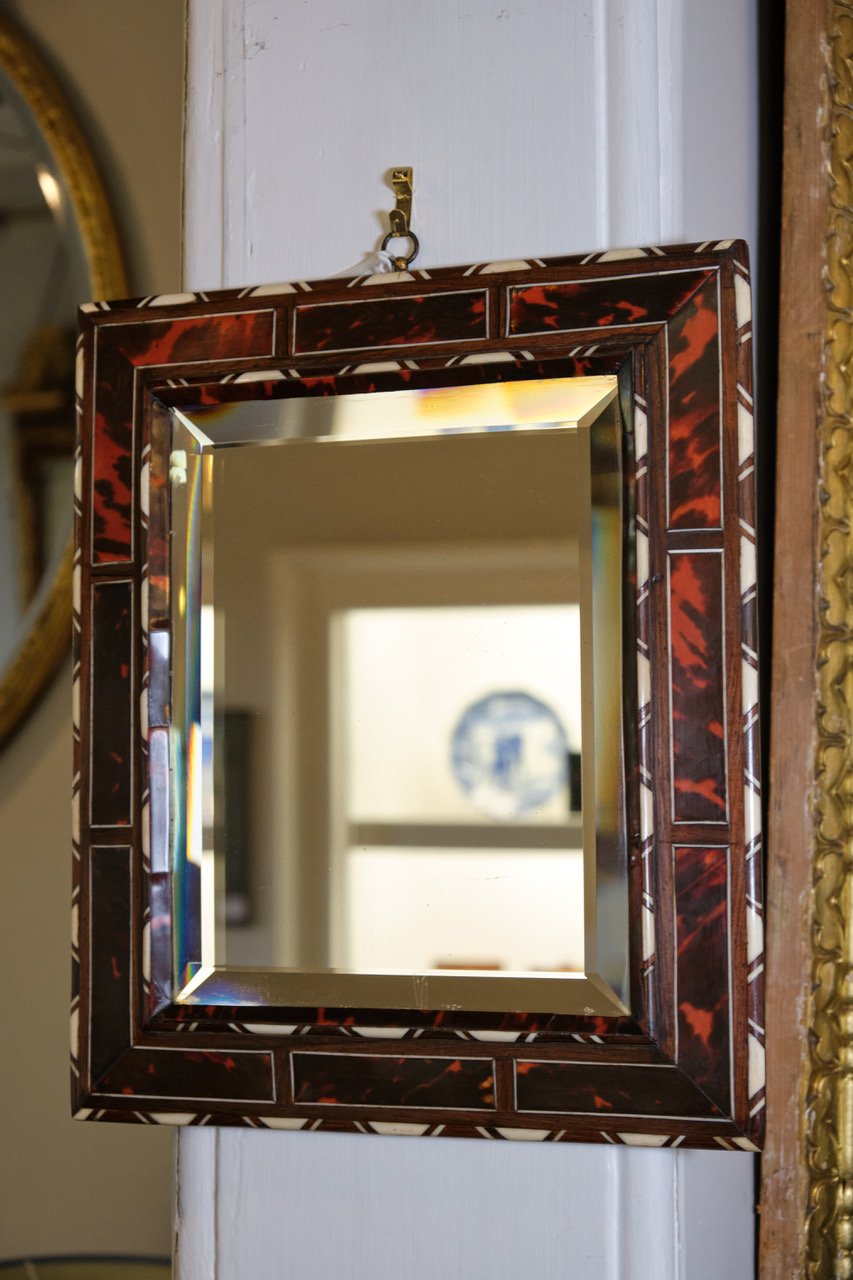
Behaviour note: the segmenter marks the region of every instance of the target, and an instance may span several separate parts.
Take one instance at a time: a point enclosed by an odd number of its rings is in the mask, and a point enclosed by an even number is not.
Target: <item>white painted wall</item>
[[[382,178],[394,163],[415,168],[414,220],[425,266],[685,239],[755,236],[757,196],[756,18],[753,4],[735,0],[428,0],[190,0],[186,175],[186,285],[195,289],[339,273],[377,247],[392,194]],[[731,1153],[654,1151],[479,1141],[194,1129],[179,1135],[178,1268],[179,1280],[428,1280],[441,1276],[493,1280],[516,1275],[579,1280],[744,1280],[753,1275],[752,1158]]]

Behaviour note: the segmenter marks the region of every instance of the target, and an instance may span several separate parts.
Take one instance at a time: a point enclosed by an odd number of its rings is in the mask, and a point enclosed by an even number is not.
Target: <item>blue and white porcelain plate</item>
[[[558,717],[544,702],[523,691],[508,691],[489,694],[470,705],[463,713],[454,730],[452,740],[452,768],[454,777],[473,805],[493,818],[508,820],[533,813],[556,795],[566,784],[568,746],[566,736]]]

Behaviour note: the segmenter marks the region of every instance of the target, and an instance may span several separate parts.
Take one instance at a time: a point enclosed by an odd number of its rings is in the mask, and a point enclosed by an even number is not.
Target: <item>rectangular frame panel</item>
[[[90,744],[113,724],[130,723],[136,757],[129,824],[121,836],[131,850],[130,911],[132,957],[124,1007],[137,1011],[124,1031],[92,1001],[93,966],[81,948],[74,1108],[83,1118],[176,1120],[211,1115],[225,1122],[360,1129],[422,1122],[424,1131],[498,1138],[519,1130],[544,1139],[753,1147],[761,1141],[763,1111],[761,948],[754,918],[761,908],[754,652],[754,559],[750,560],[752,421],[746,250],[737,242],[637,251],[619,261],[611,255],[406,273],[371,280],[369,302],[380,342],[364,365],[344,364],[351,319],[367,305],[360,281],[323,281],[258,291],[228,290],[161,307],[154,322],[144,301],[82,310],[83,355],[93,374],[82,416],[84,497],[77,554],[82,578],[75,619],[81,719],[75,776],[88,797]],[[604,1016],[275,1006],[261,1003],[193,1007],[171,1004],[172,892],[160,855],[167,787],[168,597],[163,404],[182,405],[291,394],[333,394],[340,376],[356,378],[370,391],[378,367],[402,386],[435,370],[468,383],[506,362],[532,378],[546,359],[569,373],[619,373],[635,526],[629,609],[636,620],[636,700],[627,712],[633,764],[628,810],[631,899],[631,1016]],[[721,566],[722,613],[697,600],[697,620],[718,634],[726,684],[714,695],[723,707],[726,812],[721,820],[672,811],[669,562],[707,554]],[[296,1056],[304,1087],[321,1088],[320,1056],[359,1058],[358,1066],[391,1056],[417,1076],[417,1059],[436,1062],[451,1085],[457,1060],[476,1078],[484,1051],[494,1066],[495,1098],[489,1121],[462,1088],[439,1106],[417,1110],[404,1101],[394,1068],[382,1064],[355,1103],[295,1101],[290,1084]],[[142,602],[134,619],[129,678],[113,683],[93,638],[92,590],[123,583]],[[105,864],[86,807],[81,817],[74,884],[82,937],[120,938],[84,869]],[[684,1032],[686,1011],[677,1008],[679,985],[711,1011],[730,993],[731,1049],[723,1051],[711,1036],[701,1054]],[[722,964],[719,877],[693,884],[684,851],[728,848],[726,963]],[[698,489],[685,490],[687,470],[673,450],[693,442],[689,405],[702,406],[694,427],[706,463]],[[323,313],[324,341],[291,357],[298,308]],[[485,299],[480,329],[438,300],[466,294]],[[689,699],[680,733],[700,733],[704,711]],[[108,456],[122,493],[92,481]],[[489,337],[485,316],[506,316],[506,337]],[[705,922],[707,946],[690,947],[691,921]],[[93,1024],[101,1047],[94,1075],[86,1046]],[[674,1083],[658,1098],[649,1067]],[[107,691],[95,714],[90,693],[100,687]],[[155,1092],[144,1092],[153,1064],[158,1078]],[[588,1087],[598,1070],[605,1093]]]

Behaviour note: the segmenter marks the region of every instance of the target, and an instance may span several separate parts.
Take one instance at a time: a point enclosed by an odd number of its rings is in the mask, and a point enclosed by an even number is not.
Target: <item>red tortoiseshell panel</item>
[[[190,1050],[138,1047],[124,1055],[98,1082],[99,1091],[104,1094],[116,1094],[146,1098],[179,1098],[191,1093],[193,1097],[237,1101],[270,1102],[274,1100],[272,1055],[265,1052]]]
[[[359,297],[351,302],[296,306],[294,318],[294,352],[357,350],[377,347],[420,344],[488,337],[488,305],[486,291],[478,290],[365,300]]]
[[[126,1046],[130,1032],[131,906],[130,867],[131,849],[127,846],[92,847],[90,858],[91,917],[93,921],[90,951],[90,1002],[97,1015],[92,1020],[90,1039],[90,1072],[96,1078],[113,1064]]]
[[[495,1065],[492,1059],[440,1057],[403,1057],[345,1054],[293,1053],[291,1057],[294,1101],[300,1103],[426,1108],[441,1107],[470,1110],[495,1108],[494,1087]]]
[[[670,608],[673,820],[677,822],[724,822],[727,818],[726,752],[724,699],[725,685],[723,627],[723,573],[721,551],[669,553],[669,604]]]
[[[174,319],[141,319],[132,324],[111,325],[97,335],[97,380],[92,465],[92,542],[94,563],[123,563],[130,560],[132,549],[134,367],[165,366],[176,363],[211,362],[272,354],[275,330],[274,311],[264,310]]]
[[[728,924],[728,849],[724,847],[682,847],[674,848],[676,923],[676,944],[678,956],[678,985],[677,992],[679,1064],[701,1088],[727,1110],[731,1094],[730,1064]]]
[[[143,324],[118,326],[117,343],[124,356],[134,366],[186,364],[204,361],[216,361],[272,354],[275,325],[274,311],[268,310],[197,316],[182,319],[148,320]]]
[[[133,450],[133,429],[130,403],[132,378],[126,369],[116,368],[111,381],[102,380],[98,387],[92,462],[92,539],[93,559],[95,563],[125,563],[130,560],[132,548]]]
[[[96,826],[126,825],[130,823],[132,787],[132,715],[131,678],[133,586],[128,582],[104,582],[93,587],[91,614],[92,651],[92,709],[90,791],[90,811],[92,824]]]
[[[710,275],[706,270],[662,275],[643,274],[618,278],[607,278],[521,287],[509,290],[508,335],[521,335],[662,322],[668,319]]]
[[[523,1112],[556,1112],[646,1115],[675,1114],[692,1117],[720,1116],[720,1112],[689,1079],[676,1068],[668,1066],[628,1066],[599,1061],[587,1063],[570,1063],[551,1061],[520,1061],[515,1064],[517,1108]]]
[[[688,300],[669,327],[669,526],[674,529],[718,528],[721,521],[720,353],[717,279],[712,278]]]

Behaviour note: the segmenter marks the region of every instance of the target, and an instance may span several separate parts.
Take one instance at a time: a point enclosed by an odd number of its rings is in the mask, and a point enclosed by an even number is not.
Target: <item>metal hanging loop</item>
[[[411,252],[407,255],[394,255],[393,260],[396,271],[404,271],[413,262],[419,251],[419,241],[416,235],[410,230],[400,233],[389,231],[382,241],[381,248],[385,253],[390,242],[396,238],[405,237],[411,242]]]
[[[413,190],[413,169],[409,166],[398,166],[391,170],[391,183],[394,189],[396,200],[395,208],[389,212],[390,230],[382,242],[381,248],[384,253],[392,240],[400,238],[409,239],[412,251],[407,255],[395,255],[393,259],[395,267],[398,271],[404,270],[413,262],[419,251],[419,240],[410,227]]]

